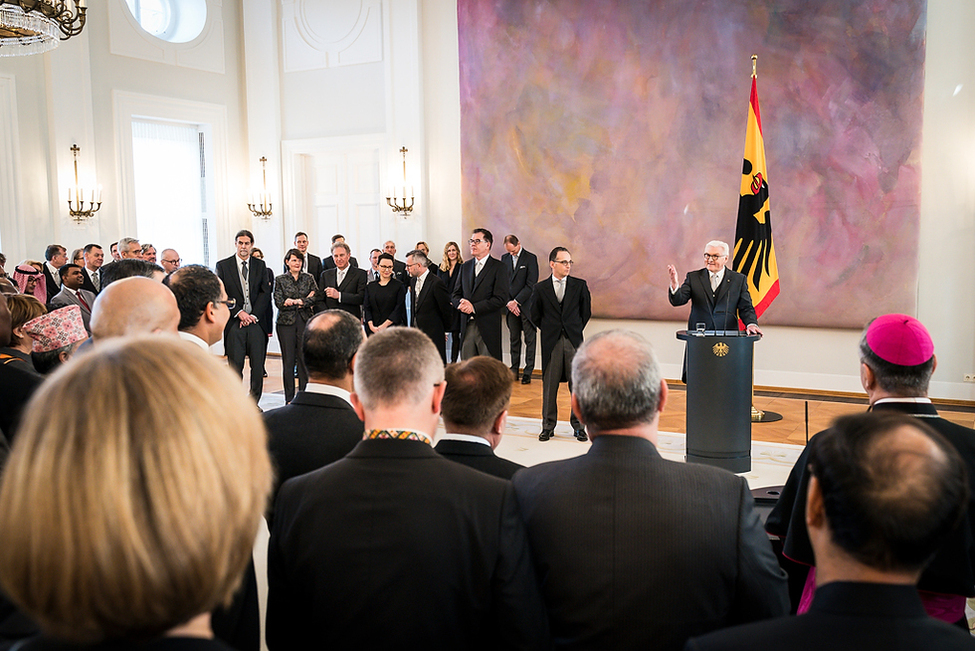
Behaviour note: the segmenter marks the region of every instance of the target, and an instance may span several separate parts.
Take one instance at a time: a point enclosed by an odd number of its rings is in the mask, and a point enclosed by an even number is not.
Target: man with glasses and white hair
[[[547,621],[511,483],[441,457],[432,447],[445,390],[443,360],[427,336],[414,328],[390,328],[374,334],[359,348],[354,364],[352,406],[364,423],[364,439],[343,459],[283,483],[276,501],[268,553],[267,644],[272,651],[305,648],[310,639],[323,648],[396,648],[406,644],[413,648],[509,648],[542,649],[550,647]]]
[[[583,331],[591,316],[591,297],[586,281],[569,275],[573,263],[570,252],[565,247],[556,247],[550,252],[549,263],[552,273],[551,277],[536,284],[531,295],[529,317],[534,326],[541,330],[543,385],[543,420],[539,441],[546,441],[553,437],[558,418],[557,396],[560,383],[568,381],[570,393],[572,389],[571,366],[576,350],[583,342]],[[587,441],[586,430],[573,411],[569,418],[576,440]]]
[[[679,285],[678,274],[675,265],[668,265],[670,284],[668,296],[672,306],[681,306],[691,301],[691,310],[688,320],[688,330],[694,330],[700,322],[705,324],[705,330],[739,330],[738,320],[744,323],[748,334],[761,334],[745,276],[725,266],[729,257],[729,245],[720,241],[711,241],[706,245],[704,255],[706,266],[702,269],[688,272],[683,283]]]
[[[553,635],[561,648],[681,650],[687,638],[734,624],[787,614],[789,608],[786,581],[755,511],[747,480],[715,467],[664,460],[657,450],[659,418],[669,393],[650,343],[633,332],[612,330],[599,333],[581,345],[572,361],[572,408],[588,429],[592,444],[586,455],[518,470],[512,479],[543,589]]]

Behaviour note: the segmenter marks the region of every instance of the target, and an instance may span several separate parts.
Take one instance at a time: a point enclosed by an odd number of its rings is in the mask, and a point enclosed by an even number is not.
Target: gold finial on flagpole
[[[758,56],[753,54],[751,57],[752,65],[753,69],[752,72],[752,76],[753,78],[757,78],[757,62]]]

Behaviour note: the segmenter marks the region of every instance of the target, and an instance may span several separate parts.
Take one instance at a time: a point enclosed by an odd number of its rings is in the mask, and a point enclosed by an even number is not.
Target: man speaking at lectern
[[[668,296],[672,306],[682,306],[690,300],[692,305],[688,321],[688,331],[694,331],[699,323],[703,323],[707,331],[737,331],[739,318],[745,325],[747,334],[762,334],[757,322],[757,316],[751,300],[746,277],[742,274],[725,267],[729,254],[729,244],[719,241],[711,241],[706,245],[704,255],[706,264],[705,268],[687,273],[683,284],[678,287],[678,273],[675,265],[668,265],[670,284]]]

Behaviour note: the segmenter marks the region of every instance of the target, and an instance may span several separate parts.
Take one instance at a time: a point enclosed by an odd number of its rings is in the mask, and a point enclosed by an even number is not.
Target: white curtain
[[[200,131],[196,125],[133,120],[133,150],[136,204],[137,236],[142,243],[153,243],[159,255],[166,248],[173,248],[180,254],[183,264],[209,264],[205,222],[204,185],[202,177]]]

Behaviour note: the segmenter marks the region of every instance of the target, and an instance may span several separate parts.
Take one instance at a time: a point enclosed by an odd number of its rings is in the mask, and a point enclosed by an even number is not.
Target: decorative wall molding
[[[327,3],[316,0],[281,0],[281,42],[283,46],[283,72],[296,72],[383,61],[383,0],[332,0]]]
[[[7,253],[10,264],[6,268],[12,275],[13,268],[25,250],[24,220],[20,219],[22,215],[20,189],[20,149],[15,76],[0,74],[0,231],[3,239],[0,244]]]
[[[206,0],[207,12],[205,25],[199,36],[185,43],[171,43],[151,35],[140,26],[126,5],[125,0],[107,0],[109,20],[109,47],[112,54],[192,69],[225,74],[224,36],[222,6],[223,0]]]

